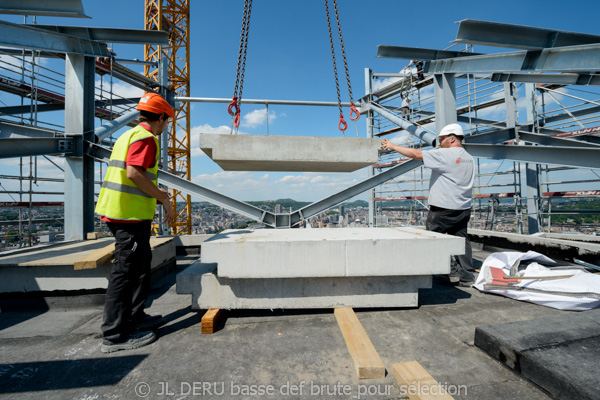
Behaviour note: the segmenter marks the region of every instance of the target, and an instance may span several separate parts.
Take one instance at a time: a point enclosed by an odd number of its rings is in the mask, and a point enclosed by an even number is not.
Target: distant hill
[[[280,204],[284,210],[288,210],[291,206],[293,210],[297,210],[306,206],[312,204],[312,202],[306,202],[298,201],[288,198],[283,199],[272,200],[254,201],[244,201],[247,203],[254,206],[265,209],[273,209],[276,204]],[[347,208],[360,207],[368,207],[368,202],[363,200],[356,200],[352,202],[346,202],[342,204]],[[194,204],[203,204],[208,205],[211,203],[202,202],[198,202]]]

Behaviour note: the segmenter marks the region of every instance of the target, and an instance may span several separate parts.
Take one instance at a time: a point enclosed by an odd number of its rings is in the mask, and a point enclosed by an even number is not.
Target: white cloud
[[[267,112],[266,108],[264,109],[260,109],[254,110],[248,113],[243,116],[243,121],[242,126],[249,127],[256,127],[261,125],[265,123],[267,119]],[[274,111],[270,111],[268,115],[269,121],[274,121],[277,117]]]
[[[243,171],[239,172],[233,171],[221,171],[211,174],[201,174],[194,177],[192,181],[203,186],[213,189],[228,196],[245,201],[250,200],[265,200],[281,198],[293,198],[300,201],[315,201],[329,196],[341,190],[353,185],[366,178],[367,172],[361,170],[348,174],[324,173],[293,173],[282,175],[278,173],[270,174]]]
[[[132,98],[141,97],[145,92],[141,89],[126,83],[120,82],[113,82],[112,87],[113,98]],[[102,93],[102,97],[106,99],[111,97],[110,92],[111,90],[110,81],[106,79],[103,80],[102,85],[102,92],[100,91],[101,81],[100,79],[97,79],[95,83],[96,89],[96,96],[99,97]]]
[[[204,124],[198,126],[192,127],[190,131],[190,135],[191,157],[204,157],[205,153],[200,149],[200,134],[231,134],[231,127],[223,125],[218,126],[214,127],[209,124]],[[239,132],[239,134],[244,134],[243,132]]]
[[[398,81],[401,78],[392,77],[394,78],[388,78],[374,81],[372,91],[376,91],[393,83]]]
[[[304,175],[287,175],[275,182],[276,184],[283,183],[292,183],[292,184],[304,182],[305,182],[311,179],[308,176]]]

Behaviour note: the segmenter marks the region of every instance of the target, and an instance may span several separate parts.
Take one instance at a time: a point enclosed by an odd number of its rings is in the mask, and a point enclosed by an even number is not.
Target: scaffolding
[[[166,76],[162,78],[163,71],[158,67],[145,66],[145,75],[157,81],[165,79],[164,85],[177,96],[190,97],[190,48],[189,27],[190,19],[189,0],[145,0],[145,30],[152,30],[167,31],[169,36],[169,45],[154,45],[150,44],[145,46],[145,60],[157,63],[163,59],[166,63]],[[165,135],[162,147],[166,154],[168,168],[170,172],[191,181],[190,103],[184,102],[177,108],[167,136]],[[185,234],[192,234],[191,196],[173,188],[171,194],[172,205],[176,213],[176,219],[170,226],[174,235]]]
[[[598,197],[599,190],[573,190],[573,186],[598,187],[600,174],[593,169],[588,169],[542,164],[536,169],[541,188],[540,195],[532,197],[537,209],[528,210],[526,203],[528,199],[523,177],[525,163],[510,161],[492,161],[476,157],[473,214],[469,227],[527,233],[527,217],[530,213],[537,219],[541,230],[549,232],[565,228],[564,224],[558,227],[552,225],[552,215],[593,213],[595,210],[569,211],[551,206],[554,199],[574,198],[592,200]],[[578,86],[536,85],[538,112],[542,127],[556,137],[575,138],[592,143],[600,143],[597,137],[600,133],[599,92],[595,87],[582,89]],[[493,74],[456,74],[456,113],[458,121],[465,125],[466,143],[472,137],[506,127],[506,101],[523,101],[523,85],[491,81]],[[372,193],[375,204],[375,220],[377,226],[425,225],[430,171],[421,166],[374,189]],[[407,120],[416,126],[430,127],[435,120],[435,97],[431,89],[433,74],[427,74],[419,80],[412,60],[398,75],[371,72],[371,86],[375,88],[368,96],[389,111],[401,117],[401,102],[403,97],[410,96],[412,106]],[[374,137],[394,136],[394,143],[409,147],[428,149],[426,144],[383,116],[376,113],[373,120]],[[388,152],[381,155],[380,162],[373,166],[376,174],[408,161],[396,153]],[[583,225],[584,231],[593,233],[598,227]],[[561,103],[559,95],[571,100],[569,106]],[[562,176],[550,180],[550,172],[556,176],[560,170]],[[474,46],[467,46],[464,52],[474,52]],[[570,91],[577,92],[579,96],[571,95]]]

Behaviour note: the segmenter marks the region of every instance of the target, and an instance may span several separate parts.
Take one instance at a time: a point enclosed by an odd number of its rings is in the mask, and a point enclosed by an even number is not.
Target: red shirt
[[[126,165],[138,166],[146,170],[149,168],[154,167],[157,161],[156,158],[156,152],[157,150],[155,141],[153,137],[149,137],[132,143],[129,148],[126,159]],[[102,221],[124,223],[136,223],[141,221],[133,220],[127,220],[111,219],[104,216],[99,217]],[[140,126],[152,133],[150,127],[142,123]]]

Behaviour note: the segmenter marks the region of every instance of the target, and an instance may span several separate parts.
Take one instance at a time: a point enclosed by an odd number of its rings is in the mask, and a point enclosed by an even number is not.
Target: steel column
[[[374,200],[375,196],[375,189],[372,189],[369,194],[368,203],[368,227],[375,227],[375,204]],[[368,138],[373,138],[374,130],[374,116],[372,110],[368,110],[366,116],[366,130]],[[373,77],[372,70],[368,68],[365,68],[365,92],[368,97],[372,91],[372,81]],[[370,166],[368,169],[368,178],[374,176],[374,167]]]
[[[540,218],[539,209],[539,205],[541,197],[541,193],[539,177],[539,165],[537,164],[525,163],[526,183],[527,212],[528,232],[530,234],[539,232],[539,224]],[[537,121],[536,92],[534,84],[526,82],[525,87],[527,120]],[[535,124],[531,129],[535,131]]]
[[[94,231],[94,160],[84,154],[84,141],[94,142],[94,96],[95,58],[67,53],[66,60],[65,89],[65,131],[73,140],[75,157],[65,157],[65,205],[64,209],[65,221],[65,240],[84,240],[87,233]]]
[[[436,132],[440,132],[443,127],[449,124],[457,122],[456,101],[456,91],[455,78],[454,74],[448,74],[434,74],[434,81],[435,107],[435,120]]]

